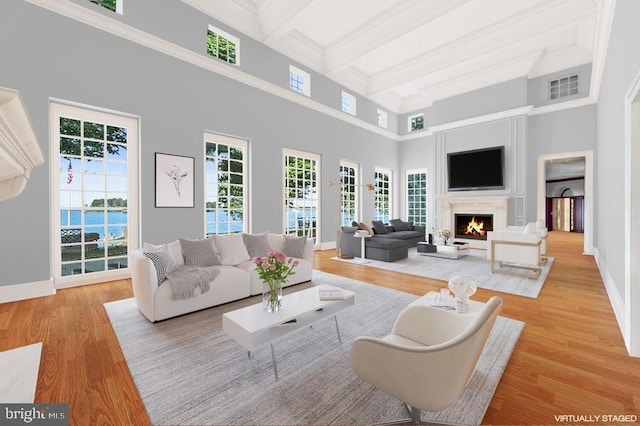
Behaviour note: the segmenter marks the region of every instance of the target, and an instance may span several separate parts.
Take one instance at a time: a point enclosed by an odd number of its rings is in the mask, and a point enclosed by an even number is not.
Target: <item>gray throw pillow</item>
[[[180,239],[185,265],[204,267],[220,265],[221,264],[219,255],[214,249],[212,239],[206,239],[192,240]]]
[[[386,234],[387,232],[387,230],[385,226],[382,221],[372,221],[373,229],[374,230],[376,234]]]
[[[284,254],[290,257],[299,258],[304,258],[304,251],[306,243],[307,237],[305,236],[295,237],[297,236],[284,235],[284,243],[283,248]]]
[[[389,222],[390,225],[394,227],[395,231],[407,231],[411,230],[409,223],[410,222],[403,222],[402,220],[398,219],[391,219]]]
[[[159,248],[153,251],[143,252],[145,256],[149,258],[154,265],[156,272],[158,285],[162,284],[166,279],[166,275],[177,269],[179,265],[175,262],[168,249],[167,246],[160,246]]]
[[[251,258],[260,257],[265,257],[271,249],[269,244],[268,233],[267,232],[260,234],[242,234],[243,238],[244,244]]]

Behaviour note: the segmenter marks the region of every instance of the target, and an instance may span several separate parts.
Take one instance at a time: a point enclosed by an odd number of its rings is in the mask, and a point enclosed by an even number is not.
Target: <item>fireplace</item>
[[[480,240],[487,240],[487,232],[493,230],[493,214],[460,214],[456,213],[455,218],[454,237],[458,238]]]

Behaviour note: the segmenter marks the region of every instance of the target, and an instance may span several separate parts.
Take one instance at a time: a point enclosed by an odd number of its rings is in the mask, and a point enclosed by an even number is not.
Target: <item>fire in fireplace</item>
[[[487,232],[493,230],[493,215],[489,214],[455,214],[455,238],[486,240],[487,238]]]

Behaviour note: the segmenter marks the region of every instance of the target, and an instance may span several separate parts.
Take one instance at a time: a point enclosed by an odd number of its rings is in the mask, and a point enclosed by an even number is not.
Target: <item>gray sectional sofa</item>
[[[426,230],[424,226],[416,226],[408,222],[402,222],[398,220],[393,220],[388,224],[383,224],[380,222],[373,222],[373,235],[365,240],[365,258],[390,262],[402,259],[408,257],[408,248],[417,246],[418,242],[425,241]],[[355,236],[356,230],[369,228],[360,224],[357,226],[348,226],[342,227],[341,250],[343,256],[361,257],[361,238]]]

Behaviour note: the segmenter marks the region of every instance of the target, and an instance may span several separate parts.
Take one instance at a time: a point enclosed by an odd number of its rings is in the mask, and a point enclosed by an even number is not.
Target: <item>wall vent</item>
[[[549,96],[550,100],[554,100],[571,96],[578,95],[579,91],[579,74],[572,74],[574,75],[567,76],[557,79],[551,80],[549,83]]]

